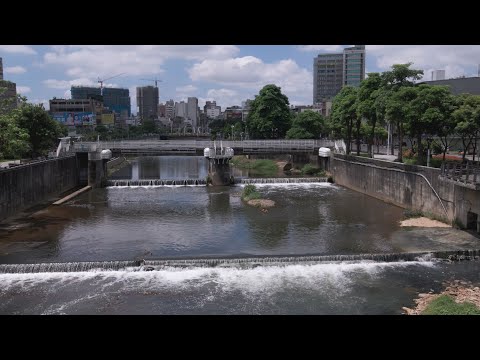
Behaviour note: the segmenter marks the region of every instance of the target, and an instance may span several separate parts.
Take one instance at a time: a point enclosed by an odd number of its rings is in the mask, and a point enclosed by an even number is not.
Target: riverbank
[[[451,228],[452,226],[437,220],[430,219],[426,217],[419,217],[417,218],[411,218],[401,221],[400,224],[401,227],[426,227],[430,228],[441,227]]]
[[[420,293],[417,299],[414,300],[416,304],[415,308],[402,307],[406,315],[465,315],[480,314],[480,287],[476,284],[468,281],[456,280],[449,283],[444,284],[445,288],[440,294],[428,293]]]

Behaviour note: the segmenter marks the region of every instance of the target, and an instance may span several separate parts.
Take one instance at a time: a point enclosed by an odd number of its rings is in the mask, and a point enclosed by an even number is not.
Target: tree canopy
[[[288,97],[281,93],[281,88],[272,84],[270,84],[263,87],[252,102],[250,111],[246,121],[247,130],[251,138],[264,139],[284,138],[291,125],[291,117]]]
[[[286,136],[287,139],[315,139],[319,138],[321,134],[325,129],[325,119],[322,115],[317,112],[311,110],[307,110],[302,112],[295,116],[292,122],[292,127],[287,131]]]

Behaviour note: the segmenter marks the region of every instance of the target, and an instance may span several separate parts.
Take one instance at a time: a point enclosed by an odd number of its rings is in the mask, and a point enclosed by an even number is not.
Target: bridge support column
[[[88,185],[94,188],[105,187],[107,183],[107,163],[111,156],[111,150],[105,150],[101,151],[90,152],[88,155]]]
[[[216,186],[224,186],[233,184],[233,176],[231,176],[230,171],[229,159],[221,158],[209,158],[209,176],[211,180],[211,185]]]

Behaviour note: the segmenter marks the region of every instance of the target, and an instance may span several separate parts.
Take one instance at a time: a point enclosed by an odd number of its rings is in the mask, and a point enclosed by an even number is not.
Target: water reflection
[[[112,187],[92,190],[59,207],[47,209],[29,221],[29,227],[0,234],[1,262],[13,262],[62,261],[130,260],[142,256],[153,258],[184,256],[222,256],[244,254],[271,255],[296,254],[341,254],[400,251],[393,246],[392,235],[398,228],[396,224],[402,214],[401,209],[337,186],[316,184],[257,185],[262,197],[276,201],[275,207],[263,212],[242,202],[240,198],[243,186],[223,187],[172,187],[164,186]],[[207,166],[204,157],[140,157],[130,168],[132,176],[172,178],[200,178],[206,176]],[[28,242],[35,243],[38,247],[28,246]]]
[[[167,179],[171,180],[180,179],[205,179],[208,174],[208,162],[204,157],[198,156],[151,156],[149,157],[141,157],[130,160],[130,164],[120,169],[111,175],[110,179],[140,180],[149,179]]]

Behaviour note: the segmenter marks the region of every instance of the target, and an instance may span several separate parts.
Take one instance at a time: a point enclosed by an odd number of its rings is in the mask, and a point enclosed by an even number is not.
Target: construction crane
[[[154,81],[156,89],[158,87],[157,84],[157,82],[162,82],[162,80],[156,78],[154,79],[139,79],[141,80],[150,81]]]
[[[115,75],[105,79],[100,79],[99,77],[97,82],[100,83],[101,94],[103,97],[103,83],[106,81],[119,76],[124,74],[126,73],[122,73]]]

